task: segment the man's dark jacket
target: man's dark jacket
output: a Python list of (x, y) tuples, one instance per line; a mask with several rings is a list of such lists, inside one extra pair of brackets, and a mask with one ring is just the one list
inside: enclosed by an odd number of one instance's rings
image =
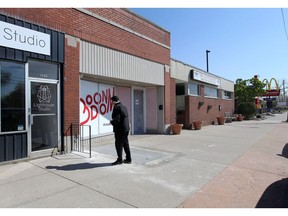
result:
[(114, 106), (112, 114), (112, 119), (110, 122), (113, 126), (113, 132), (118, 133), (122, 133), (127, 132), (130, 130), (129, 123), (128, 113), (126, 107), (121, 104), (121, 102), (117, 103)]

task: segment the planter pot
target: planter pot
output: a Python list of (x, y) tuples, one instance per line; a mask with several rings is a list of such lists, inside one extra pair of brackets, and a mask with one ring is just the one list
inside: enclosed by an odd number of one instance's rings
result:
[(238, 114), (237, 119), (237, 121), (243, 121), (244, 117), (240, 114)]
[(218, 126), (219, 125), (224, 125), (225, 119), (225, 117), (217, 117)]
[(171, 127), (172, 133), (175, 134), (180, 134), (183, 126), (183, 124), (172, 124)]
[(202, 126), (202, 121), (194, 121), (193, 124), (194, 129), (196, 130), (200, 130)]

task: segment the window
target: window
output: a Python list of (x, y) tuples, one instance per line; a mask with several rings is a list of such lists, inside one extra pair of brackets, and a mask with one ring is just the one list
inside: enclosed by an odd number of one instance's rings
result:
[(219, 98), (218, 97), (218, 89), (216, 88), (214, 88), (206, 86), (204, 88), (204, 96), (209, 97)]
[(223, 89), (222, 94), (222, 99), (232, 99), (232, 92), (224, 91)]
[(199, 91), (200, 93), (199, 89), (199, 85), (194, 83), (189, 83), (188, 86), (188, 94), (191, 95), (199, 95), (200, 94)]
[(176, 95), (185, 95), (185, 85), (183, 84), (176, 84)]
[(59, 78), (58, 68), (58, 64), (55, 64), (42, 61), (36, 61), (30, 60), (29, 63), (29, 77), (41, 78), (45, 79), (49, 79), (58, 80)]
[(0, 81), (1, 79), (0, 88), (1, 101), (0, 110), (1, 110), (0, 117), (1, 121), (0, 132), (18, 131), (25, 130), (25, 65), (23, 64), (12, 62), (0, 61)]

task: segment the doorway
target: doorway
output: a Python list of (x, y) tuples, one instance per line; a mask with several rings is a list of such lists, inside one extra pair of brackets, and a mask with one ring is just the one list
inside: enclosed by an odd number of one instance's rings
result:
[(134, 129), (134, 134), (142, 134), (145, 132), (144, 125), (144, 91), (141, 89), (134, 89), (133, 92), (133, 109), (134, 117), (133, 115), (134, 123), (133, 121)]
[(53, 148), (58, 147), (58, 142), (60, 139), (60, 135), (59, 131), (60, 127), (59, 108), (59, 94), (60, 96), (59, 87), (59, 68), (57, 64), (43, 62), (29, 61), (28, 64), (29, 83), (28, 86), (28, 118), (29, 142), (28, 148), (30, 151), (30, 153), (41, 150), (49, 149)]

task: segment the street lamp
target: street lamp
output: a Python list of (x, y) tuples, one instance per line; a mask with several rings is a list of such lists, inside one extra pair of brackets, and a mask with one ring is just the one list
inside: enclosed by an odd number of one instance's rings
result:
[(206, 62), (207, 68), (207, 72), (209, 72), (208, 58), (208, 53), (210, 53), (210, 50), (206, 50)]

